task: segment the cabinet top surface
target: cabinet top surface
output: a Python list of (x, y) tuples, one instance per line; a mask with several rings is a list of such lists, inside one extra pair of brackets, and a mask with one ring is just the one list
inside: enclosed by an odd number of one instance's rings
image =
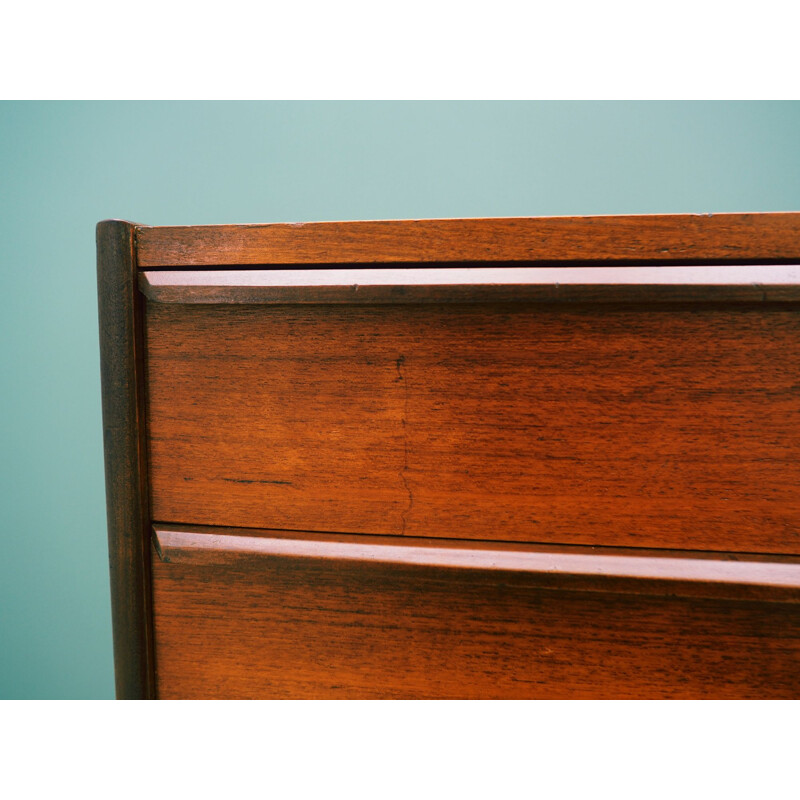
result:
[(153, 227), (111, 220), (100, 222), (98, 227), (121, 224), (133, 228), (138, 268), (361, 264), (492, 264), (499, 265), (684, 264), (721, 263), (760, 264), (800, 262), (800, 212), (693, 214), (398, 220)]

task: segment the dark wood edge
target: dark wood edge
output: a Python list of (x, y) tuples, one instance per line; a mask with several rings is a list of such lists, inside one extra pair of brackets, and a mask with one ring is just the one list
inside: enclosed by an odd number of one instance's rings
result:
[(796, 266), (718, 266), (630, 267), (467, 268), (379, 269), (228, 270), (139, 271), (139, 290), (151, 301), (161, 303), (192, 304), (367, 304), (478, 302), (600, 303), (605, 302), (800, 302), (800, 267)]
[(143, 371), (143, 317), (144, 301), (136, 286), (136, 259), (133, 224), (116, 220), (99, 222), (96, 229), (101, 373), (109, 554), (116, 693), (119, 699), (149, 699), (155, 696), (150, 579), (149, 521), (144, 420)]
[(442, 571), (472, 571), (471, 582), (511, 582), (533, 587), (581, 591), (687, 596), (800, 603), (800, 558), (793, 557), (600, 547), (555, 546), (448, 540), (437, 541), (408, 537), (356, 535), (216, 528), (157, 524), (153, 530), (153, 544), (158, 557), (165, 563), (206, 566), (254, 564), (265, 558), (314, 559), (391, 565), (401, 570), (408, 568)]
[(325, 222), (291, 224), (137, 227), (138, 260), (140, 268), (248, 265), (288, 265), (418, 263), (512, 263), (521, 264), (554, 263), (632, 263), (646, 261), (673, 263), (728, 261), (744, 263), (800, 261), (800, 212), (773, 212), (769, 213), (643, 215), (566, 217)]

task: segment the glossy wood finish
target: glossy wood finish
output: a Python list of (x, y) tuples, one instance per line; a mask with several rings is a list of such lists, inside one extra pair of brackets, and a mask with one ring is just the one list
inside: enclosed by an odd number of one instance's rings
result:
[(138, 262), (141, 267), (288, 264), (359, 264), (398, 263), (607, 262), (635, 263), (650, 260), (671, 263), (709, 261), (800, 261), (800, 213), (770, 213), (764, 214), (673, 215), (328, 222), (295, 224), (198, 226), (186, 227), (137, 227)]
[(232, 545), (233, 532), (211, 536), (198, 557), (191, 534), (159, 532), (167, 562), (153, 548), (158, 697), (218, 697), (589, 698), (796, 697), (800, 686), (800, 604), (751, 600), (543, 588), (535, 581), (546, 573), (496, 563), (485, 549), (471, 566), (443, 562), (440, 547), (437, 562), (370, 555), (349, 558), (335, 540), (299, 549)]
[(154, 691), (149, 568), (149, 516), (144, 431), (142, 324), (142, 299), (136, 289), (133, 239), (134, 225), (110, 219), (97, 225), (98, 293), (103, 423), (105, 456), (106, 491), (116, 691), (119, 699), (151, 697)]
[(195, 304), (394, 304), (464, 302), (658, 302), (800, 302), (800, 268), (796, 265), (772, 266), (715, 266), (667, 267), (460, 268), (283, 270), (152, 270), (139, 272), (139, 288), (148, 299), (160, 303)]
[(480, 580), (479, 573), (488, 571), (503, 572), (507, 581), (521, 581), (529, 587), (640, 594), (800, 602), (800, 557), (784, 556), (553, 545), (533, 545), (516, 543), (337, 534), (192, 526), (158, 525), (153, 532), (153, 540), (160, 559), (166, 563), (200, 566), (258, 563), (261, 558), (282, 557), (348, 561), (476, 571), (475, 580)]
[(800, 553), (800, 397), (796, 375), (800, 357), (800, 311), (794, 307), (748, 305), (636, 306), (523, 304), (423, 306), (179, 306), (150, 303), (147, 314), (149, 433), (153, 519), (188, 524), (700, 550)]
[(98, 225), (98, 274), (110, 557), (117, 689), (119, 697), (757, 697), (800, 696), (800, 391), (800, 213), (401, 221), (153, 228), (110, 220)]

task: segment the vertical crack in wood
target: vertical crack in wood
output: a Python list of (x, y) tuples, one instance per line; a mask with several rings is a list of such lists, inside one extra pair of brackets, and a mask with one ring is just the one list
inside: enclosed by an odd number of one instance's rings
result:
[(397, 376), (396, 381), (403, 383), (403, 412), (401, 417), (401, 421), (403, 436), (403, 453), (404, 457), (403, 464), (400, 474), (401, 480), (408, 496), (408, 503), (401, 515), (401, 535), (405, 535), (408, 515), (413, 507), (413, 493), (408, 481), (407, 474), (409, 463), (409, 454), (407, 430), (408, 400), (408, 384), (405, 375), (404, 364), (405, 366), (405, 355), (400, 355), (396, 360)]

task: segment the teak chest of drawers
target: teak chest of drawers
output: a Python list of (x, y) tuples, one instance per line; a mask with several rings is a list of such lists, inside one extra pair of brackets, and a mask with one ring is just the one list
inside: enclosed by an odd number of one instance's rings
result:
[(786, 698), (800, 695), (800, 266), (800, 213), (405, 221), (150, 228), (113, 220), (97, 225), (103, 407), (116, 679), (118, 697), (336, 698)]

